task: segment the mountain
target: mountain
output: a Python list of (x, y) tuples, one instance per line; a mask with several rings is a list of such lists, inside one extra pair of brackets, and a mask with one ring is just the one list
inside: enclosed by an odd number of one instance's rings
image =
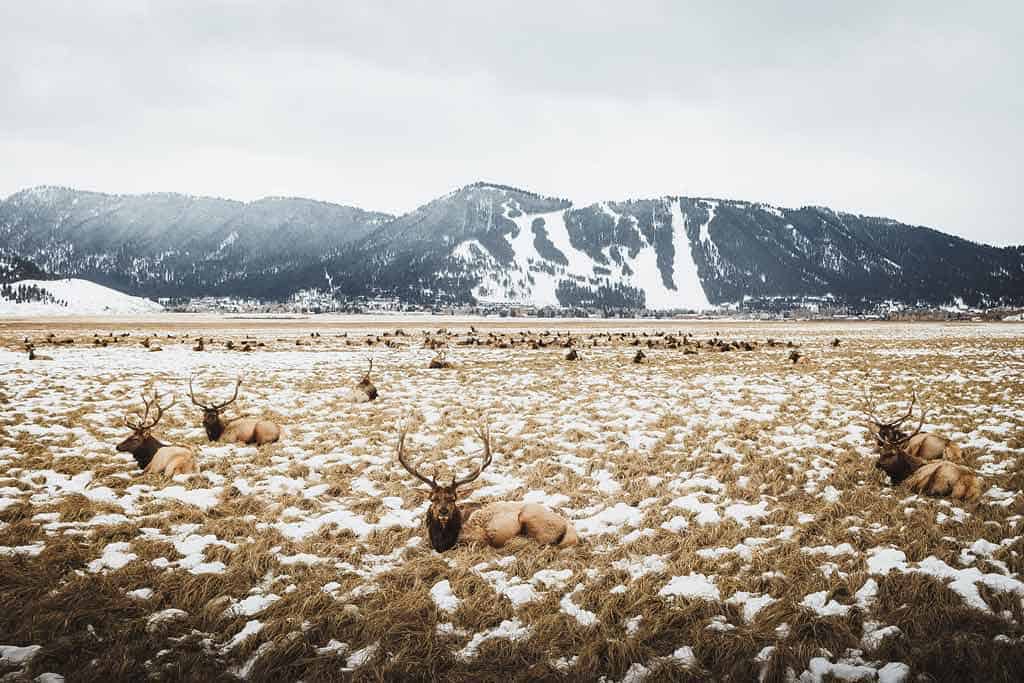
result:
[(8, 249), (52, 274), (84, 278), (128, 292), (152, 297), (217, 295), (286, 296), (287, 282), (280, 282), (280, 275), (302, 268), (352, 240), (361, 238), (391, 219), (390, 215), (306, 199), (292, 198), (268, 198), (249, 203), (177, 194), (112, 195), (53, 187), (40, 187), (16, 193), (0, 204), (0, 253)]
[(738, 302), (751, 298), (831, 296), (842, 302), (894, 300), (940, 304), (959, 299), (974, 306), (1024, 302), (1024, 247), (999, 248), (981, 245), (927, 228), (813, 207), (787, 209), (741, 201), (680, 197), (599, 203), (577, 208), (565, 199), (545, 197), (505, 186), (477, 182), (392, 221), (326, 260), (326, 268), (342, 291), (352, 294), (393, 294), (409, 300), (500, 301), (551, 304), (693, 309)]
[(147, 299), (131, 296), (89, 281), (76, 279), (58, 280), (27, 280), (0, 285), (0, 315), (28, 316), (49, 315), (120, 315), (143, 314), (163, 311), (162, 305)]
[(665, 309), (695, 309), (772, 298), (825, 297), (852, 304), (890, 300), (938, 305), (960, 300), (970, 305), (1024, 305), (1024, 247), (992, 248), (930, 229), (818, 207), (788, 209), (744, 201), (683, 197), (601, 202), (577, 208), (569, 200), (490, 183), (473, 183), (398, 217), (304, 199), (266, 199), (248, 203), (171, 194), (120, 196), (53, 188), (26, 189), (0, 203), (0, 254), (17, 254), (56, 276), (84, 277), (147, 296), (233, 295), (284, 298), (300, 288), (329, 288), (343, 296), (394, 296), (413, 303), (484, 302)]

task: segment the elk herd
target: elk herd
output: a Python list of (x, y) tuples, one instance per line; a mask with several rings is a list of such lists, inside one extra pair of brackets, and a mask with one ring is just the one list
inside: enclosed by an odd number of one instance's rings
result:
[[(399, 423), (396, 453), (397, 464), (429, 488), (429, 505), (424, 523), (431, 547), (442, 553), (461, 541), (501, 547), (514, 537), (525, 536), (539, 543), (563, 547), (580, 542), (572, 523), (555, 511), (536, 503), (504, 501), (484, 505), (459, 501), (459, 490), (477, 479), (492, 462), (492, 438), (487, 424), (478, 425), (474, 431), (482, 443), (482, 461), (469, 475), (443, 483), (425, 475), (410, 462), (406, 446), (407, 428)], [(971, 502), (979, 500), (981, 487), (976, 474), (963, 464), (960, 446), (944, 436), (922, 431), (929, 411), (923, 408), (913, 430), (906, 429), (919, 399), (915, 390), (904, 413), (889, 421), (876, 417), (872, 399), (866, 394), (861, 408), (878, 455), (875, 467), (888, 475), (892, 484), (926, 496), (945, 496)], [(539, 349), (550, 347), (566, 349), (564, 360), (580, 362), (582, 348), (617, 345), (636, 346), (631, 363), (644, 364), (650, 361), (644, 349), (674, 349), (692, 355), (699, 351), (747, 351), (782, 346), (794, 364), (805, 358), (796, 345), (768, 339), (766, 343), (725, 341), (717, 335), (709, 341), (696, 340), (690, 334), (600, 333), (583, 336), (542, 333), (480, 333), (472, 327), (468, 336), (456, 341), (456, 345)], [(154, 473), (166, 476), (196, 473), (200, 470), (192, 447), (162, 443), (152, 432), (173, 401), (163, 404), (155, 390), (150, 398), (144, 395), (142, 415), (126, 416), (123, 423), (133, 432), (115, 450), (131, 454), (144, 474)], [(192, 404), (202, 412), (201, 423), (208, 441), (262, 446), (280, 441), (284, 430), (274, 420), (245, 416), (226, 417), (226, 411), (237, 402), (243, 379), (238, 378), (228, 399), (219, 402), (195, 395), (194, 377), (189, 378), (188, 391)], [(427, 367), (434, 370), (456, 368), (447, 353), (452, 341), (446, 329), (424, 334), (423, 347), (436, 352)], [(380, 394), (371, 377), (374, 362), (371, 357), (367, 370), (347, 395), (351, 404), (374, 402)], [(404, 330), (367, 337), (366, 345), (409, 346)], [(53, 360), (36, 352), (33, 344), (25, 339), (30, 360)], [(265, 344), (247, 337), (241, 350), (250, 351)], [(297, 339), (297, 346), (319, 343), (320, 333), (312, 333), (309, 340)], [(107, 337), (94, 336), (98, 345), (105, 346), (119, 339), (112, 334)], [(212, 341), (199, 336), (193, 350), (204, 351)], [(141, 344), (152, 351), (161, 349), (149, 336)], [(838, 337), (829, 343), (833, 350), (841, 346)], [(230, 340), (225, 349), (239, 348)], [(339, 336), (351, 346), (347, 333)]]

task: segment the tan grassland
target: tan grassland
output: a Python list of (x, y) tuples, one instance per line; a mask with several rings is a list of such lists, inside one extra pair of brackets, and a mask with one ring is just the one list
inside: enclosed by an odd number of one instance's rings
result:
[[(751, 323), (716, 321), (499, 321), (441, 317), (257, 319), (176, 316), (167, 318), (0, 321), (0, 645), (42, 646), (26, 664), (0, 663), (0, 675), (23, 681), (51, 671), (73, 680), (599, 680), (785, 680), (812, 673), (813, 661), (879, 671), (888, 663), (906, 664), (907, 681), (1018, 681), (1024, 662), (1024, 324)], [(582, 545), (561, 550), (518, 539), (502, 549), (464, 546), (437, 555), (422, 538), (426, 491), (393, 460), (399, 418), (412, 423), (409, 445), (422, 470), (466, 473), (480, 453), (472, 426), (484, 418), (494, 434), (494, 463), (466, 494), (476, 501), (533, 498), (549, 501), (581, 528)], [(916, 496), (889, 483), (876, 468), (861, 403), (895, 415), (915, 388), (930, 411), (926, 428), (954, 438), (983, 482), (978, 504)], [(189, 477), (140, 476), (132, 457), (114, 451), (145, 387), (177, 398), (155, 431), (159, 439), (193, 447), (202, 472)], [(218, 396), (243, 377), (238, 413), (268, 416), (286, 427), (282, 442), (261, 447), (208, 443), (186, 389), (192, 373), (205, 391)], [(346, 399), (372, 356), (379, 400), (356, 406)], [(429, 370), (423, 334), (447, 341), (452, 370)], [(700, 577), (718, 596), (666, 595), (675, 577)], [(903, 553), (906, 570), (871, 569), (880, 548)], [(715, 351), (706, 344), (712, 337), (757, 343), (755, 350)], [(29, 362), (22, 346), (27, 336), (53, 361)], [(458, 603), (448, 611), (434, 599), (444, 580)], [(701, 344), (692, 355), (666, 342), (688, 334)], [(744, 593), (771, 599), (745, 614)], [(570, 337), (582, 356), (576, 363), (563, 360)], [(916, 571), (935, 561), (958, 574)], [(148, 334), (164, 348), (155, 354), (139, 344)], [(790, 363), (788, 341), (800, 348), (802, 362)], [(531, 349), (525, 339), (546, 339), (544, 348)], [(630, 362), (638, 346), (649, 362)], [(191, 350), (201, 334), (208, 350)], [(826, 609), (809, 606), (817, 593)]]

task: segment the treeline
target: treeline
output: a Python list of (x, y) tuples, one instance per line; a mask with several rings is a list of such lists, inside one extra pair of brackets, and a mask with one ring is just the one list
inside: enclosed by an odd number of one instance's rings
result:
[(47, 304), (52, 304), (67, 307), (68, 303), (64, 300), (55, 298), (48, 290), (36, 285), (30, 285), (22, 284), (15, 286), (8, 284), (4, 284), (0, 286), (0, 298), (17, 303), (28, 303), (35, 302)]

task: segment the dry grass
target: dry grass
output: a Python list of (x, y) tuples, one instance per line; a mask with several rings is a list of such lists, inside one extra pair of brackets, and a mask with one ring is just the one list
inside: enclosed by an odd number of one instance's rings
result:
[[(42, 645), (25, 667), (0, 665), (0, 676), (59, 672), (71, 679), (252, 680), (576, 680), (611, 679), (781, 681), (805, 671), (815, 657), (873, 667), (900, 661), (922, 680), (1013, 681), (1024, 667), (1024, 591), (969, 581), (982, 605), (967, 603), (961, 583), (919, 572), (872, 572), (867, 562), (879, 548), (898, 548), (911, 568), (934, 562), (1016, 582), (1024, 570), (1024, 379), (1024, 328), (1004, 325), (971, 326), (671, 324), (698, 339), (793, 340), (809, 362), (793, 365), (784, 346), (726, 353), (665, 348), (658, 329), (635, 330), (650, 362), (633, 365), (634, 338), (585, 340), (579, 362), (567, 363), (558, 343), (538, 350), (464, 345), (466, 329), (451, 341), (452, 371), (431, 371), (417, 326), (405, 323), (398, 350), (367, 342), (386, 330), (327, 330), (315, 340), (302, 326), (207, 325), (149, 328), (166, 350), (149, 355), (137, 342), (95, 349), (91, 335), (110, 331), (102, 323), (83, 321), (60, 327), (11, 326), (3, 336), (0, 433), (0, 645)], [(413, 457), (439, 473), (464, 472), (478, 457), (472, 422), (486, 415), (495, 436), (495, 463), (473, 487), (480, 501), (544, 494), (582, 527), (610, 508), (632, 516), (561, 551), (519, 540), (500, 550), (461, 546), (441, 556), (429, 550), (418, 523), (427, 499), (393, 460), (396, 421), (410, 421)], [(895, 411), (911, 386), (921, 389), (930, 407), (929, 427), (955, 438), (985, 482), (977, 505), (916, 497), (877, 474), (857, 409), (866, 386), (887, 411)], [(159, 437), (196, 448), (203, 473), (176, 481), (138, 475), (130, 458), (114, 452), (123, 413), (137, 408), (140, 388), (153, 383), (180, 396), (157, 430)], [(246, 371), (239, 412), (273, 417), (287, 426), (283, 442), (260, 448), (207, 444), (195, 409), (180, 395), (191, 371), (215, 385)], [(51, 330), (77, 344), (53, 349), (54, 363), (30, 364), (16, 354), (23, 336), (43, 337)], [(706, 575), (720, 599), (662, 596), (672, 577)], [(345, 399), (372, 354), (379, 401), (353, 406)], [(438, 608), (430, 590), (446, 580), (460, 604), (450, 613)], [(223, 342), (250, 335), (266, 344), (253, 353), (226, 351)], [(735, 594), (769, 595), (773, 601), (751, 617)], [(821, 615), (801, 603), (819, 592), (842, 613)], [(521, 628), (519, 638), (473, 636), (510, 626)], [(884, 625), (900, 629), (875, 643), (864, 637)], [(874, 600), (856, 597), (871, 580), (878, 585)], [(196, 335), (206, 335), (208, 352), (190, 351)], [(178, 617), (151, 623), (153, 614), (180, 609)], [(806, 551), (846, 544), (833, 555)], [(693, 660), (672, 657), (687, 645)], [(536, 578), (560, 571), (550, 584)]]

